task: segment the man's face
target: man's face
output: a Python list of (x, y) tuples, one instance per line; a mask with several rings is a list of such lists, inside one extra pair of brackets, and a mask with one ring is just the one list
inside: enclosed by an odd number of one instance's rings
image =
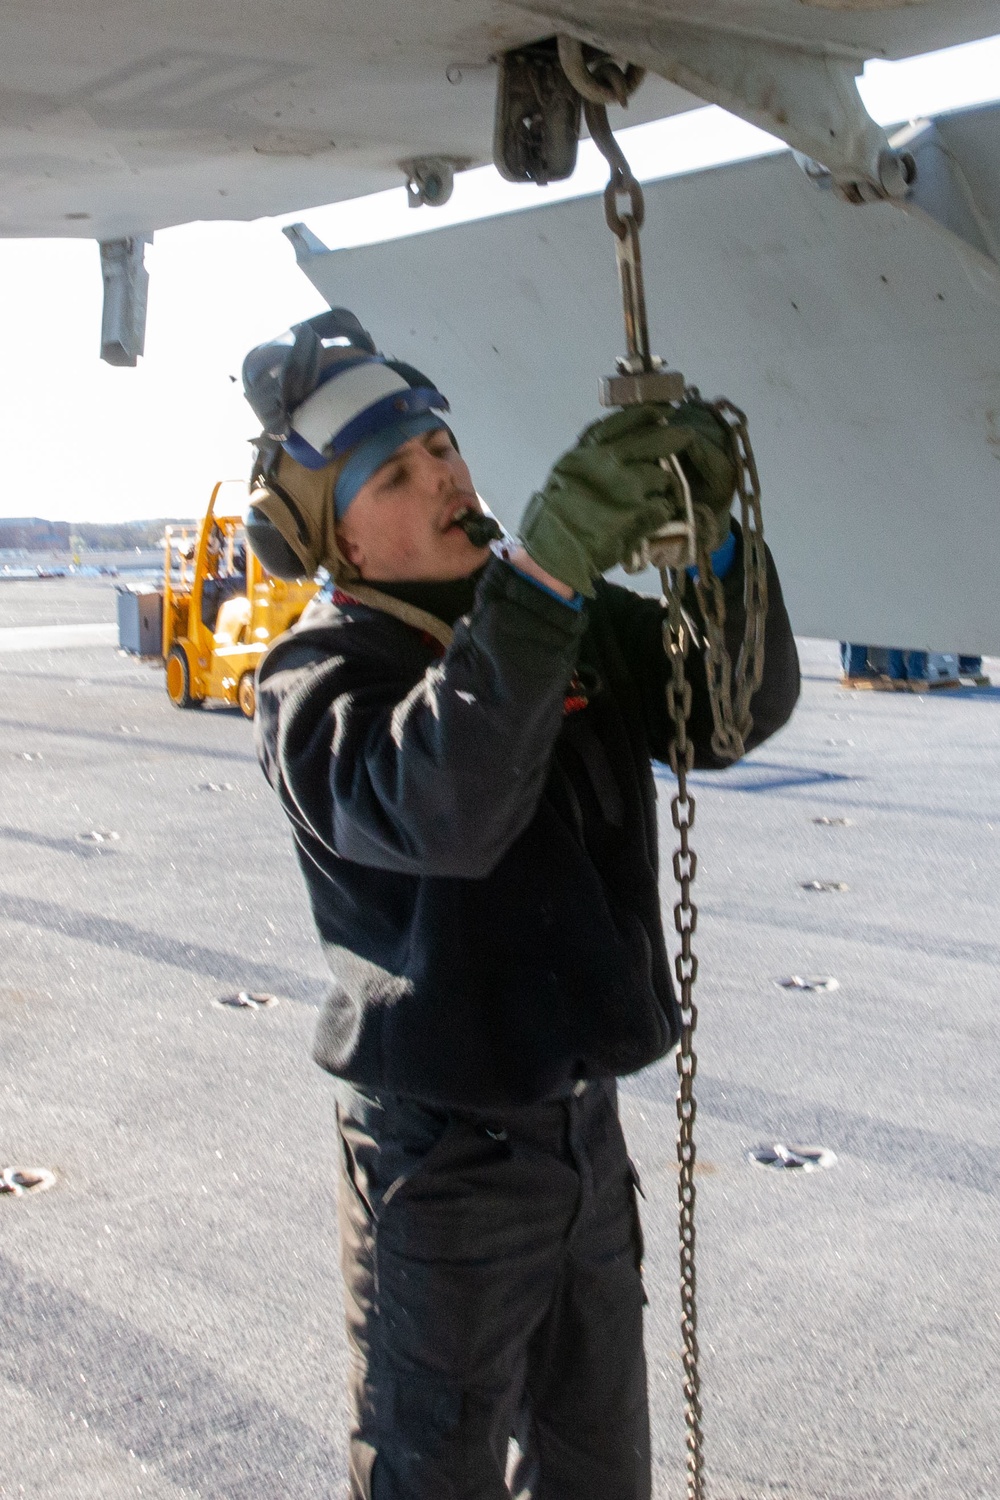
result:
[(336, 528), (342, 554), (359, 569), (362, 578), (383, 581), (444, 581), (468, 576), (482, 566), (489, 556), (489, 548), (476, 548), (454, 520), (462, 511), (482, 511), (468, 468), (443, 427), (407, 440), (361, 487)]

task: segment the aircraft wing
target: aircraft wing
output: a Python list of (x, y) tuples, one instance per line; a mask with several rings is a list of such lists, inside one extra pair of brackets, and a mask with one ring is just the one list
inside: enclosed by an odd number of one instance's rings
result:
[[(936, 216), (875, 203), (860, 209), (810, 185), (788, 153), (647, 185), (643, 252), (653, 348), (710, 397), (723, 392), (748, 412), (763, 483), (765, 528), (780, 568), (797, 633), (948, 651), (1000, 653), (1000, 527), (1000, 292), (995, 263), (965, 236), (960, 212), (951, 231), (942, 223), (946, 180), (940, 177)], [(482, 494), (510, 526), (554, 459), (597, 414), (597, 377), (612, 372), (624, 339), (613, 249), (599, 200), (591, 196), (357, 250), (323, 252), (309, 236), (289, 229), (304, 271), (328, 301), (352, 308), (388, 350), (425, 368), (452, 401), (454, 427)], [(1000, 239), (1000, 105), (951, 114), (921, 126), (926, 151), (965, 165), (960, 185), (977, 212), (969, 236)]]
[[(186, 1), (12, 0), (4, 9), (0, 72), (0, 236), (85, 236), (108, 242), (194, 219), (241, 219), (292, 211), (401, 184), (401, 161), (429, 156), (470, 164), (490, 161), (497, 54), (559, 31), (602, 37), (643, 54), (656, 74), (681, 76), (687, 89), (736, 109), (760, 119), (762, 77), (747, 74), (747, 49), (762, 38), (779, 73), (796, 57), (839, 58), (857, 71), (867, 56), (899, 57), (992, 34), (998, 24), (994, 0), (681, 0), (668, 4), (602, 0), (560, 0), (552, 5), (490, 0), (379, 0), (363, 6), (348, 0), (296, 0), (281, 6), (259, 0), (193, 5)], [(692, 94), (660, 77), (640, 91), (626, 117), (630, 124), (692, 106)], [(744, 82), (714, 76), (691, 52), (694, 33), (721, 59), (737, 43)]]
[[(996, 28), (995, 0), (639, 0), (399, 0), (357, 6), (349, 0), (294, 0), (282, 6), (251, 0), (196, 6), (184, 1), (99, 0), (13, 0), (5, 7), (0, 66), (0, 235), (89, 237), (100, 241), (105, 294), (101, 355), (112, 363), (134, 365), (144, 346), (147, 286), (143, 247), (156, 229), (192, 219), (246, 219), (361, 195), (406, 181), (420, 188), (413, 201), (445, 202), (455, 170), (494, 158), (505, 173), (526, 142), (544, 164), (528, 169), (533, 182), (568, 174), (577, 132), (553, 101), (566, 86), (562, 64), (538, 63), (538, 43), (553, 48), (557, 38), (646, 68), (652, 79), (633, 100), (627, 118), (637, 123), (688, 108), (699, 98), (724, 105), (827, 167), (838, 190), (858, 202), (905, 194), (904, 172), (883, 131), (867, 115), (854, 82), (868, 56), (898, 57), (987, 36)], [(510, 90), (509, 59), (523, 55), (534, 48), (526, 91)], [(552, 173), (546, 155), (557, 119), (562, 119), (561, 167)], [(494, 99), (499, 90), (506, 129), (494, 131)]]

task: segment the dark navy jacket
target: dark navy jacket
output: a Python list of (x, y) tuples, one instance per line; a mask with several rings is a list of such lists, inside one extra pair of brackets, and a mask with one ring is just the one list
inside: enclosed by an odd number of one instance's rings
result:
[[(315, 1039), (317, 1062), (371, 1092), (391, 1090), (444, 1106), (496, 1108), (558, 1097), (580, 1078), (631, 1073), (658, 1058), (678, 1039), (678, 1016), (661, 927), (655, 790), (650, 760), (668, 760), (670, 743), (660, 602), (604, 582), (581, 612), (569, 608), (496, 559), (487, 567), (447, 652), (416, 628), (349, 599), (317, 608), (269, 650), (259, 671), (257, 732), (259, 757), (289, 816), (316, 923), (334, 978)], [(764, 683), (752, 703), (754, 746), (786, 722), (798, 695), (798, 663), (776, 573), (771, 561)], [(690, 729), (698, 767), (712, 767), (710, 710), (700, 655), (691, 651), (687, 668), (693, 689)], [(734, 660), (743, 628), (741, 548), (726, 582), (727, 631)]]

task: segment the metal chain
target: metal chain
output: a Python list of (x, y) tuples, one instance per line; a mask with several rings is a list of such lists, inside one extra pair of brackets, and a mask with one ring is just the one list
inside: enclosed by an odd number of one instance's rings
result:
[[(712, 568), (704, 538), (715, 530), (704, 511), (701, 525), (695, 528), (696, 577), (694, 583), (705, 626), (705, 668), (713, 722), (712, 748), (718, 759), (732, 763), (742, 757), (752, 725), (749, 703), (761, 684), (767, 605), (767, 576), (760, 503), (759, 478), (744, 413), (723, 397), (703, 405), (713, 412), (726, 435), (735, 471), (744, 540), (744, 600), (746, 608), (745, 630), (734, 675), (725, 637), (725, 607), (723, 589)], [(604, 192), (605, 219), (616, 238), (616, 252), (621, 281), (628, 359), (622, 363), (635, 373), (646, 371), (662, 382), (661, 363), (650, 352), (639, 236), (645, 213), (644, 195), (611, 129), (605, 105), (584, 98), (584, 113), (593, 141), (609, 164), (609, 179)], [(701, 401), (697, 388), (685, 388), (684, 399)], [(628, 198), (628, 212), (619, 212), (620, 198)]]
[[(684, 667), (691, 634), (681, 601), (687, 578), (681, 561), (659, 569), (666, 609), (662, 638), (670, 669), (666, 687), (667, 709), (674, 729), (669, 758), (677, 783), (671, 805), (672, 821), (680, 840), (672, 861), (678, 892), (673, 921), (681, 942), (675, 961), (682, 1030), (677, 1053), (678, 1185), (681, 1322), (688, 1500), (705, 1500), (704, 1456), (697, 1314), (695, 1144), (697, 1054), (693, 1043), (699, 1014), (693, 998), (699, 963), (692, 947), (698, 916), (692, 893), (698, 862), (689, 840), (695, 819), (695, 800), (687, 787), (695, 750), (687, 734), (693, 694)], [(750, 704), (762, 681), (768, 592), (758, 475), (744, 413), (723, 398), (706, 405), (726, 433), (735, 471), (743, 534), (746, 624), (734, 674), (726, 640), (725, 592), (712, 567), (707, 538), (715, 536), (715, 522), (705, 507), (694, 505), (694, 587), (704, 625), (704, 663), (713, 723), (712, 750), (722, 762), (741, 758), (752, 727)], [(618, 368), (650, 383), (645, 388), (636, 383), (624, 400), (657, 400), (643, 391), (668, 391), (663, 364), (650, 353), (639, 238), (644, 216), (644, 196), (611, 130), (605, 105), (584, 95), (584, 112), (592, 138), (611, 169), (604, 196), (606, 222), (614, 234), (622, 289), (628, 357)], [(698, 391), (674, 376), (685, 400), (701, 401)], [(659, 563), (668, 551), (657, 554), (654, 537), (644, 548), (645, 559)], [(685, 497), (691, 522), (691, 495), (685, 475), (676, 475)], [(626, 213), (618, 209), (621, 198), (629, 199)], [(659, 399), (681, 400), (680, 391)]]
[(735, 672), (735, 696), (730, 689), (733, 675), (725, 637), (725, 609), (723, 589), (711, 566), (704, 525), (697, 529), (698, 569), (694, 584), (705, 627), (707, 649), (705, 653), (706, 677), (713, 718), (712, 750), (721, 760), (734, 761), (742, 757), (752, 726), (750, 701), (762, 683), (765, 633), (768, 604), (767, 567), (761, 515), (759, 479), (744, 413), (723, 397), (708, 405), (727, 432), (736, 475), (736, 492), (740, 502), (744, 550), (744, 596), (746, 623)]
[(609, 227), (619, 239), (624, 238), (627, 231), (626, 219), (618, 211), (618, 197), (629, 197), (629, 213), (637, 229), (641, 228), (644, 220), (644, 197), (642, 189), (616, 139), (608, 121), (606, 106), (584, 99), (583, 106), (585, 119), (593, 141), (608, 163), (610, 170), (609, 180), (604, 191), (605, 216)]
[[(672, 862), (678, 892), (673, 918), (681, 946), (674, 960), (681, 1017), (681, 1034), (676, 1059), (677, 1070), (679, 1259), (683, 1379), (688, 1500), (704, 1500), (704, 1450), (697, 1323), (695, 1140), (696, 1101), (694, 1091), (697, 1061), (693, 1040), (698, 1019), (693, 990), (699, 968), (692, 941), (697, 927), (697, 909), (691, 895), (698, 861), (689, 841), (696, 809), (686, 781), (693, 765), (694, 747), (687, 734), (693, 693), (684, 669), (689, 633), (681, 600), (687, 574), (680, 563), (674, 571), (659, 567), (667, 612), (663, 627), (663, 642), (670, 668), (666, 691), (668, 713), (674, 728), (669, 758), (678, 785), (671, 804), (672, 821), (680, 840)], [(643, 193), (611, 131), (604, 107), (585, 101), (584, 110), (592, 138), (609, 163), (610, 173), (604, 197), (606, 219), (614, 235), (623, 294), (628, 368), (634, 373), (659, 369), (649, 350), (638, 233), (644, 218)], [(695, 543), (706, 632), (706, 670), (714, 724), (713, 747), (726, 758), (736, 747), (730, 689), (731, 668), (724, 635), (725, 613), (721, 587), (712, 570), (707, 545), (696, 546), (706, 529), (695, 514)], [(619, 214), (618, 197), (628, 195), (631, 212)], [(683, 474), (676, 477), (689, 501), (691, 490)], [(704, 610), (710, 594), (712, 608)]]
[(746, 414), (722, 397), (714, 403), (714, 408), (728, 423), (737, 475), (736, 489), (740, 504), (745, 561), (745, 592), (746, 626), (743, 645), (736, 666), (737, 697), (736, 706), (737, 722), (746, 726), (742, 731), (745, 740), (752, 724), (749, 705), (763, 678), (766, 621), (768, 609), (767, 562), (763, 531), (759, 477), (755, 458), (749, 436)]
[(704, 1500), (704, 1459), (697, 1323), (695, 1143), (694, 1132), (697, 1108), (693, 1088), (698, 1064), (693, 1041), (698, 1018), (693, 992), (699, 965), (691, 943), (697, 926), (697, 908), (690, 895), (698, 861), (688, 839), (695, 820), (695, 800), (688, 790), (687, 778), (693, 764), (694, 746), (687, 736), (692, 694), (685, 672), (687, 629), (681, 603), (682, 579), (659, 570), (667, 609), (662, 636), (671, 671), (666, 690), (668, 711), (675, 729), (669, 759), (678, 784), (671, 805), (672, 822), (679, 835), (679, 846), (673, 855), (673, 871), (679, 892), (673, 917), (681, 945), (675, 959), (682, 1027), (676, 1062), (679, 1084), (676, 1102), (678, 1125), (677, 1141), (681, 1325), (687, 1459), (687, 1500)]
[(731, 762), (738, 760), (744, 752), (746, 726), (735, 714), (733, 705), (731, 661), (725, 637), (726, 610), (722, 585), (711, 565), (709, 546), (704, 539), (705, 526), (696, 527), (697, 570), (693, 582), (703, 620), (706, 648), (704, 653), (706, 680), (713, 721), (712, 750), (720, 760)]

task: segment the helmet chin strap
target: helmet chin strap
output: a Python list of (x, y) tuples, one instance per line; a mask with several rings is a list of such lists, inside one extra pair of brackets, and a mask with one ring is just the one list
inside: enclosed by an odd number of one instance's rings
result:
[(392, 595), (386, 594), (374, 587), (359, 581), (346, 581), (341, 589), (344, 593), (357, 602), (375, 609), (431, 636), (438, 641), (445, 650), (450, 646), (454, 633), (451, 627), (431, 613)]

